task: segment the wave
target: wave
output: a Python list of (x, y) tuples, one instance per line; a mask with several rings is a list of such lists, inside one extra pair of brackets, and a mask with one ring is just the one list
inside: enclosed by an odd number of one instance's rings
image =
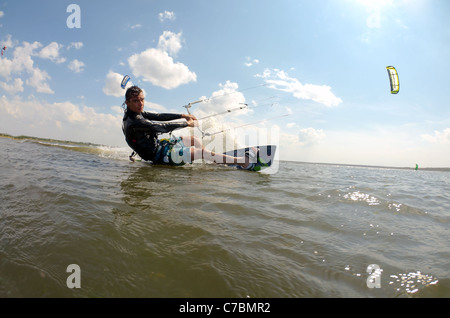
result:
[[(22, 136), (12, 136), (4, 133), (0, 133), (0, 137), (5, 137), (24, 142), (32, 142), (47, 146), (63, 148), (69, 150), (98, 155), (105, 158), (124, 160), (129, 160), (132, 149), (128, 147), (121, 147), (109, 146), (85, 142), (65, 141), (61, 140), (28, 136), (20, 135)], [(290, 161), (282, 160), (276, 161), (281, 162), (286, 162), (292, 164), (309, 164), (314, 165), (337, 166), (361, 168), (372, 168), (389, 169), (412, 170), (415, 168), (409, 167), (400, 167), (380, 166), (366, 165), (344, 164), (309, 162)], [(421, 171), (450, 172), (450, 167), (425, 167), (417, 169)]]
[(12, 136), (5, 134), (0, 134), (0, 137), (4, 137), (9, 138), (22, 142), (29, 142), (45, 146), (51, 147), (55, 147), (78, 152), (97, 155), (101, 157), (106, 158), (122, 160), (129, 160), (128, 158), (132, 150), (128, 147), (121, 147), (109, 146), (91, 143), (83, 142), (68, 141), (45, 138), (34, 137), (30, 136)]

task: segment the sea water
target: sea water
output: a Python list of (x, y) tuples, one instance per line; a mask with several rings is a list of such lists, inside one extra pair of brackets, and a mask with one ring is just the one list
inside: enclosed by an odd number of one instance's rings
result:
[(129, 149), (21, 138), (0, 138), (0, 297), (76, 297), (213, 298), (388, 297), (450, 297), (450, 249), (449, 230), (450, 218), (449, 169), (425, 170), (302, 163), (279, 161), (276, 173), (268, 174), (244, 171), (212, 164), (194, 164), (175, 168), (128, 161)]

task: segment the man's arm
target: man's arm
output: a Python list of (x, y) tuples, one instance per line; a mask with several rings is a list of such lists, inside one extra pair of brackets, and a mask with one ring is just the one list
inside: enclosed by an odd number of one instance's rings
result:
[(178, 119), (182, 119), (184, 114), (170, 113), (163, 113), (149, 112), (146, 111), (141, 113), (141, 115), (145, 118), (149, 120), (156, 121), (169, 121)]
[(141, 112), (142, 116), (147, 119), (151, 120), (164, 121), (169, 121), (179, 119), (184, 119), (188, 120), (192, 119), (193, 120), (197, 120), (195, 116), (190, 114), (167, 113), (146, 112)]
[(152, 131), (158, 133), (167, 133), (177, 129), (188, 127), (188, 123), (186, 122), (170, 122), (154, 121), (143, 118), (133, 123), (132, 127), (135, 132), (142, 131)]

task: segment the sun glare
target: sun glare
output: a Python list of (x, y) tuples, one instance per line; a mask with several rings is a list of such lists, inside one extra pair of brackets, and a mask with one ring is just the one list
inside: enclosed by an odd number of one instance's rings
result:
[(357, 2), (371, 9), (374, 9), (381, 8), (387, 5), (392, 4), (393, 0), (356, 0)]

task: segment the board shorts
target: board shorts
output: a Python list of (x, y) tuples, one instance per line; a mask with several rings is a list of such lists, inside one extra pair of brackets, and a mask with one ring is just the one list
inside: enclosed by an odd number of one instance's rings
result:
[(181, 137), (175, 138), (174, 136), (169, 139), (160, 139), (154, 158), (153, 163), (158, 164), (174, 165), (177, 166), (186, 164), (191, 162), (191, 147), (186, 147), (183, 142)]

